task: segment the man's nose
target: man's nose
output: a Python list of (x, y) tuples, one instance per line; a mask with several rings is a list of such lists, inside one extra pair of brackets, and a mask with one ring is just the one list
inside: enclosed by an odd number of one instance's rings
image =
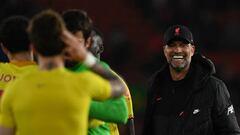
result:
[(176, 45), (173, 49), (173, 51), (179, 53), (177, 52), (182, 52), (182, 48), (181, 47), (177, 45), (177, 47)]

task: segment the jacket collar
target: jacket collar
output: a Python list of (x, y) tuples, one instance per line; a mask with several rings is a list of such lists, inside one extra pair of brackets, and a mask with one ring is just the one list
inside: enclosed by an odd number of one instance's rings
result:
[[(191, 66), (189, 71), (186, 77), (189, 78), (187, 82), (187, 83), (191, 85), (189, 86), (195, 90), (198, 90), (202, 88), (206, 83), (210, 76), (214, 74), (216, 71), (215, 72), (215, 67), (211, 60), (210, 60), (203, 56), (197, 53), (192, 57)], [(169, 65), (167, 64), (165, 64), (154, 74), (153, 79), (158, 82), (154, 82), (163, 84), (163, 82), (168, 83), (164, 81), (171, 81), (171, 79), (169, 71)]]

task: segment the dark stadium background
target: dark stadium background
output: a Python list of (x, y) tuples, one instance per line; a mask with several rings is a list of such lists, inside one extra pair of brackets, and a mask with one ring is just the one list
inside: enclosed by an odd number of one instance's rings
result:
[[(36, 13), (44, 9), (51, 8), (60, 12), (67, 9), (74, 8), (86, 10), (96, 26), (101, 30), (104, 35), (104, 42), (105, 50), (102, 56), (102, 60), (106, 61), (116, 71), (125, 79), (129, 86), (131, 91), (135, 116), (135, 125), (137, 135), (139, 135), (142, 127), (145, 104), (147, 81), (152, 74), (164, 63), (164, 59), (162, 55), (163, 37), (163, 33), (166, 28), (173, 24), (182, 24), (187, 26), (192, 30), (197, 48), (201, 52), (207, 57), (211, 59), (215, 64), (217, 71), (217, 76), (224, 80), (228, 86), (238, 119), (240, 123), (240, 44), (240, 0), (34, 0), (0, 0), (0, 20), (11, 15), (24, 15), (28, 17), (32, 17)], [(7, 61), (6, 57), (0, 52), (1, 61)], [(125, 127), (121, 129), (122, 135), (127, 135)]]

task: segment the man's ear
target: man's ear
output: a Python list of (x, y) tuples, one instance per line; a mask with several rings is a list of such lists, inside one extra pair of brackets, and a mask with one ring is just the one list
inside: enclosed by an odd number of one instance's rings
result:
[(90, 37), (86, 39), (88, 40), (85, 41), (85, 45), (88, 50), (91, 46), (92, 44), (92, 38)]
[(30, 45), (30, 51), (34, 53), (32, 54), (35, 55), (37, 54), (37, 52), (32, 42)]
[(166, 56), (166, 50), (165, 50), (167, 46), (168, 45), (164, 45), (163, 48), (164, 55)]
[(195, 45), (191, 45), (192, 49), (192, 55), (196, 54), (195, 53), (195, 49), (196, 51)]
[(8, 49), (5, 47), (4, 46), (2, 42), (0, 43), (1, 47), (1, 48), (5, 55), (8, 55), (9, 53)]

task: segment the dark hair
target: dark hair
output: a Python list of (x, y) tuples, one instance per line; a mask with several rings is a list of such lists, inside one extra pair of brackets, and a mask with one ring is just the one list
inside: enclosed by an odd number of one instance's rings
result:
[(29, 51), (30, 47), (30, 41), (28, 36), (27, 29), (29, 21), (28, 18), (27, 18), (23, 16), (13, 16), (8, 18), (7, 18), (1, 23), (0, 30), (0, 39), (4, 47), (8, 49), (11, 53), (16, 53), (25, 51)]
[(104, 39), (104, 35), (103, 34), (98, 28), (94, 27), (93, 27), (91, 35), (92, 36), (98, 35), (103, 41)]
[(83, 34), (85, 40), (87, 40), (90, 36), (92, 29), (92, 23), (91, 19), (90, 19), (85, 11), (74, 9), (70, 9), (72, 10), (68, 10), (63, 13), (63, 18), (65, 22), (67, 29), (73, 33), (75, 33), (79, 31), (81, 31)]
[(51, 56), (58, 55), (62, 53), (64, 48), (65, 48), (65, 45), (61, 39), (61, 35), (64, 29), (65, 29), (65, 25), (64, 22), (61, 17), (58, 13), (52, 10), (46, 10), (42, 12), (33, 17), (33, 19), (31, 20), (29, 28), (30, 38), (33, 43), (34, 46), (38, 53), (39, 53), (44, 56)]

